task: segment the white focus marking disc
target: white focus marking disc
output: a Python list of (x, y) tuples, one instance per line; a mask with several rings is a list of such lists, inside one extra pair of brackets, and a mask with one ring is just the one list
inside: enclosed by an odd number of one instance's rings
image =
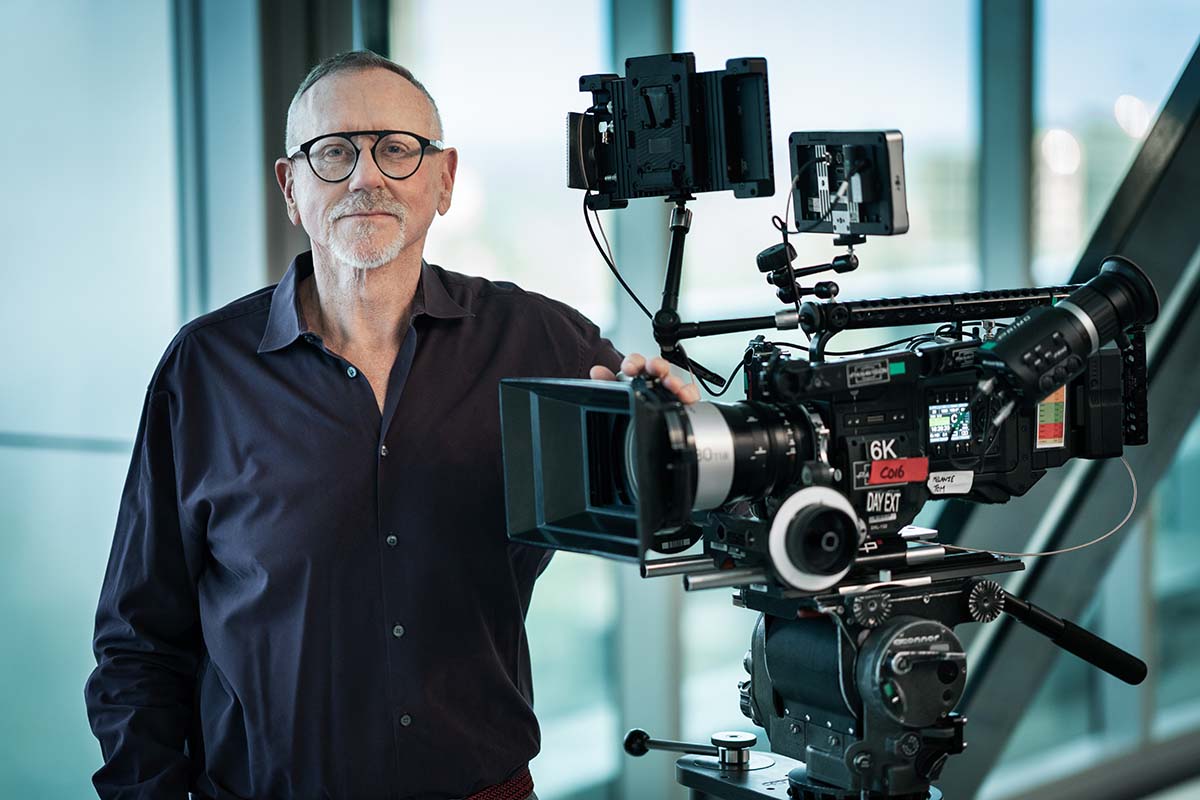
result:
[(852, 563), (839, 572), (832, 575), (804, 573), (792, 563), (787, 552), (786, 542), (789, 524), (799, 512), (810, 506), (822, 506), (842, 511), (854, 521), (859, 532), (859, 543), (861, 543), (865, 528), (848, 499), (838, 492), (828, 487), (807, 487), (791, 495), (779, 508), (772, 523), (769, 535), (768, 548), (773, 567), (778, 577), (786, 584), (801, 591), (818, 592), (832, 587), (846, 575)]

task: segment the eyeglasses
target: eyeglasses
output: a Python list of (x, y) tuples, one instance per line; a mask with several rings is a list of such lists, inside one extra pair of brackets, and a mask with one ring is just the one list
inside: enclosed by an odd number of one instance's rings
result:
[(378, 130), (374, 131), (350, 131), (324, 134), (287, 150), (289, 160), (302, 152), (315, 175), (323, 181), (334, 183), (346, 180), (355, 170), (361, 150), (353, 141), (353, 137), (367, 135), (377, 137), (370, 149), (376, 164), (384, 176), (401, 181), (412, 176), (419, 169), (427, 148), (440, 152), (446, 148), (442, 140), (433, 140), (408, 131)]

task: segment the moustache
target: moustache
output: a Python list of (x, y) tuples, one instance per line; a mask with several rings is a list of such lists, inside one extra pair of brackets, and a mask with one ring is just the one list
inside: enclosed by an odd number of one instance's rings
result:
[(406, 210), (404, 206), (385, 193), (375, 193), (359, 192), (348, 195), (333, 207), (328, 214), (328, 221), (332, 222), (349, 215), (369, 213), (382, 213), (392, 215), (402, 222), (406, 219)]

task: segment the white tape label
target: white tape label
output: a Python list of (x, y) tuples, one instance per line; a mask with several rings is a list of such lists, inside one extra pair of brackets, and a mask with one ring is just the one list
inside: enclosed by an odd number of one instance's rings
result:
[(930, 472), (927, 481), (927, 485), (930, 492), (933, 496), (966, 494), (972, 489), (974, 473), (968, 469), (960, 471), (952, 471)]

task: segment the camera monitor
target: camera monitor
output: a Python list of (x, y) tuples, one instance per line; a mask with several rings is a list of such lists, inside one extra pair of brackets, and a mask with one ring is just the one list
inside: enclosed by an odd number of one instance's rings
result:
[(895, 235), (907, 232), (909, 226), (903, 160), (903, 136), (896, 130), (852, 132), (794, 132), (788, 137), (797, 228), (804, 232), (830, 233), (846, 235)]

